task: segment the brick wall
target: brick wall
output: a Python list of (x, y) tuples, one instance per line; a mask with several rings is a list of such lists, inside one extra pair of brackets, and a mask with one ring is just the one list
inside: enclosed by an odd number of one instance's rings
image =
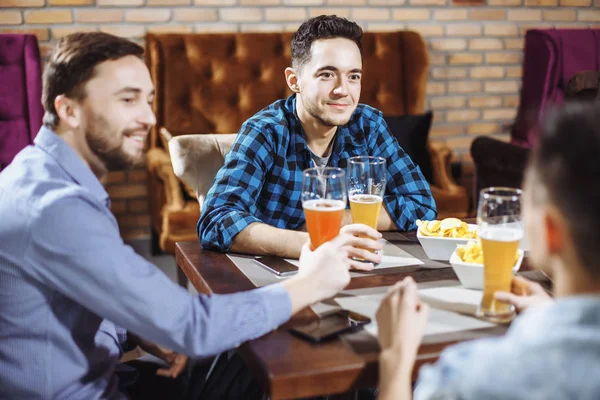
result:
[[(431, 63), (427, 106), (435, 111), (435, 121), (431, 136), (446, 143), (453, 148), (457, 159), (466, 165), (470, 163), (468, 151), (472, 138), (482, 134), (491, 134), (504, 139), (503, 126), (515, 118), (518, 101), (524, 32), (531, 27), (600, 27), (600, 0), (483, 0), (481, 6), (463, 6), (448, 0), (0, 0), (0, 32), (31, 32), (37, 35), (43, 55), (48, 54), (54, 40), (72, 32), (83, 30), (99, 30), (127, 37), (142, 42), (145, 32), (167, 32), (293, 31), (307, 17), (332, 13), (355, 20), (367, 31), (409, 29), (421, 32), (428, 44)], [(113, 208), (125, 237), (147, 235), (149, 223), (144, 169), (124, 173), (110, 174), (105, 183), (113, 200)]]

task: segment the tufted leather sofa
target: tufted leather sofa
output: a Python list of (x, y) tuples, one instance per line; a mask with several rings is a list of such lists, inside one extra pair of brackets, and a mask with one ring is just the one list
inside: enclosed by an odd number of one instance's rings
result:
[[(272, 102), (290, 95), (284, 77), (284, 69), (290, 65), (290, 48), (291, 33), (231, 33), (227, 34), (148, 34), (146, 38), (146, 58), (156, 90), (154, 109), (158, 121), (148, 140), (147, 165), (149, 172), (149, 196), (153, 237), (157, 248), (173, 253), (175, 242), (196, 239), (195, 225), (199, 217), (199, 209), (195, 191), (175, 177), (168, 152), (168, 144), (159, 131), (164, 127), (174, 136), (194, 134), (221, 134), (236, 133), (245, 120)], [(363, 40), (363, 62), (364, 76), (360, 101), (380, 109), (386, 115), (421, 114), (424, 110), (428, 69), (428, 56), (423, 39), (416, 32), (402, 31), (381, 33), (365, 33)], [(432, 188), (441, 216), (467, 216), (468, 198), (465, 190), (454, 183), (449, 174), (450, 149), (438, 144), (430, 144), (434, 174), (434, 184)]]
[(40, 56), (37, 39), (34, 35), (10, 34), (1, 34), (0, 39), (0, 171), (9, 164), (17, 153), (26, 146), (32, 143), (42, 123), (43, 109), (41, 102), (42, 83), (41, 78)]

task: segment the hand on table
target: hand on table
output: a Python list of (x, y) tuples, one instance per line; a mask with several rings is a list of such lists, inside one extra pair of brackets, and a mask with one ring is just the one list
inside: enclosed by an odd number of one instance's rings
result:
[(402, 355), (402, 358), (408, 358), (414, 361), (423, 336), (428, 317), (429, 307), (420, 300), (417, 290), (417, 286), (412, 277), (406, 277), (388, 290), (380, 305), (376, 314), (379, 340), (382, 351), (391, 350)]
[(553, 301), (550, 295), (537, 283), (518, 276), (514, 276), (511, 283), (511, 293), (503, 292), (496, 292), (494, 296), (496, 300), (514, 305), (519, 314), (529, 308), (533, 307)]

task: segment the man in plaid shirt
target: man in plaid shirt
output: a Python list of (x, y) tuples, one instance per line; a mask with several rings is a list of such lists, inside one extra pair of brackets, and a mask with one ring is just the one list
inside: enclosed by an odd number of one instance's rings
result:
[[(366, 105), (358, 104), (361, 88), (362, 68), (361, 29), (357, 24), (335, 16), (320, 16), (304, 22), (292, 39), (292, 67), (285, 69), (287, 83), (294, 94), (287, 99), (277, 101), (259, 112), (244, 123), (207, 196), (197, 228), (202, 247), (215, 250), (298, 257), (303, 243), (308, 240), (308, 234), (303, 231), (305, 221), (301, 201), (302, 170), (316, 166), (332, 166), (346, 168), (348, 157), (364, 155), (378, 156), (387, 159), (387, 184), (377, 228), (381, 231), (414, 229), (416, 219), (435, 219), (436, 207), (429, 186), (420, 170), (392, 137), (380, 111)], [(350, 212), (346, 210), (344, 224), (351, 223)]]

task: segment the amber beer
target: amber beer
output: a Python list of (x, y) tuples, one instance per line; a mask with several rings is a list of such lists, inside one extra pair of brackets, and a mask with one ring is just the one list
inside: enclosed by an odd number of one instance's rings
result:
[(359, 223), (367, 225), (377, 230), (377, 223), (382, 203), (382, 197), (377, 195), (363, 194), (358, 194), (350, 196), (350, 206), (353, 223)]
[(498, 291), (511, 292), (512, 269), (515, 263), (515, 257), (522, 235), (522, 230), (499, 227), (493, 227), (480, 232), (480, 238), (482, 245), (484, 260), (484, 288), (483, 297), (481, 305), (481, 311), (485, 314), (493, 315), (500, 318), (504, 315), (509, 317), (514, 313), (511, 305), (494, 300), (494, 293)]
[(312, 245), (315, 249), (324, 243), (334, 238), (338, 235), (341, 228), (345, 205), (344, 201), (338, 200), (319, 199), (304, 201), (303, 206), (307, 227)]

